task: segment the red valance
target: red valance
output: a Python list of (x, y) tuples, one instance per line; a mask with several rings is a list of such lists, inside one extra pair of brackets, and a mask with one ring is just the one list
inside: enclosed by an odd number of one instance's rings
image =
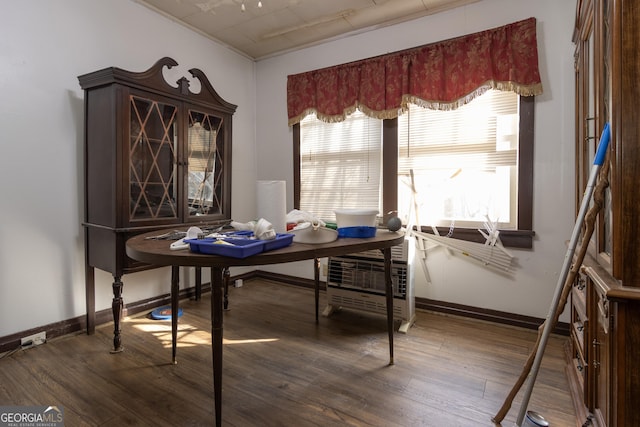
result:
[(292, 125), (301, 121), (306, 115), (315, 113), (319, 119), (328, 122), (341, 121), (357, 109), (369, 116), (381, 119), (395, 118), (407, 109), (409, 103), (434, 109), (447, 110), (454, 109), (468, 102), (488, 89), (510, 90), (526, 97), (542, 94), (542, 85), (539, 76), (535, 17), (497, 28), (436, 43), (359, 61), (288, 76), (287, 87), (288, 123)]

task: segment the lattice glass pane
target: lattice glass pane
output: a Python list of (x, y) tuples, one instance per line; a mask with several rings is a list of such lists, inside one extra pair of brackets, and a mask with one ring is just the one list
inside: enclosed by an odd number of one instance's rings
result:
[(224, 150), (222, 126), (224, 121), (220, 118), (205, 113), (189, 110), (188, 137), (188, 190), (189, 216), (218, 214), (222, 213), (223, 199), (223, 178)]
[(178, 214), (176, 206), (176, 176), (177, 112), (176, 106), (131, 95), (130, 104), (131, 113), (130, 120), (130, 161), (129, 165), (130, 185), (130, 220), (142, 220), (162, 218), (177, 218)]

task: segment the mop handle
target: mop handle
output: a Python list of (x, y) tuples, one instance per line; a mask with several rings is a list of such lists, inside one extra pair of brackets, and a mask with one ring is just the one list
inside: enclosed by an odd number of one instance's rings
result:
[(601, 166), (604, 162), (606, 155), (607, 150), (610, 140), (610, 126), (608, 122), (606, 122), (604, 127), (594, 160), (594, 165)]
[(575, 224), (554, 295), (541, 337), (533, 364), (531, 368), (527, 386), (516, 422), (516, 426), (521, 427), (524, 419), (528, 404), (542, 359), (545, 348), (553, 327), (552, 320), (555, 316), (557, 310), (564, 285), (568, 274), (587, 210), (592, 196), (596, 179), (600, 168), (604, 161), (610, 140), (610, 128), (609, 123), (606, 123), (603, 129), (591, 170), (586, 190), (582, 200), (582, 204)]

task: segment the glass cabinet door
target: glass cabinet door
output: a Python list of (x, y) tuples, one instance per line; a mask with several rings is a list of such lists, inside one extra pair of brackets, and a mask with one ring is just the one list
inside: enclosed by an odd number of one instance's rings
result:
[(219, 215), (223, 213), (223, 190), (225, 150), (224, 138), (223, 119), (214, 115), (189, 109), (188, 113), (187, 146), (187, 163), (188, 167), (187, 182), (188, 216), (192, 217), (208, 215)]
[(176, 205), (177, 191), (176, 168), (178, 107), (165, 102), (131, 95), (130, 100), (129, 170), (129, 218), (131, 222), (165, 219), (178, 219), (179, 212)]
[[(610, 121), (610, 95), (609, 90), (611, 75), (610, 64), (609, 2), (604, 0), (585, 0), (580, 11), (580, 29), (573, 35), (576, 46), (576, 161), (576, 214), (581, 203), (591, 170), (597, 147), (605, 123)], [(611, 195), (610, 188), (606, 188), (603, 202), (604, 206), (599, 214), (595, 232), (591, 238), (590, 252), (605, 269), (609, 269), (612, 250), (612, 238)]]

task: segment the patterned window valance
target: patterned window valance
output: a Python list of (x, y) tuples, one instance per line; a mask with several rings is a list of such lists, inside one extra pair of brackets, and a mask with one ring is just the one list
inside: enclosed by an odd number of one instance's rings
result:
[(292, 125), (299, 122), (307, 115), (315, 113), (319, 119), (328, 122), (341, 121), (357, 109), (369, 116), (381, 119), (395, 118), (405, 110), (410, 102), (431, 109), (450, 110), (465, 104), (488, 89), (510, 90), (524, 96), (533, 96), (543, 93), (539, 74), (535, 17), (521, 21), (497, 28), (436, 43), (359, 61), (288, 76), (287, 93), (288, 123)]

